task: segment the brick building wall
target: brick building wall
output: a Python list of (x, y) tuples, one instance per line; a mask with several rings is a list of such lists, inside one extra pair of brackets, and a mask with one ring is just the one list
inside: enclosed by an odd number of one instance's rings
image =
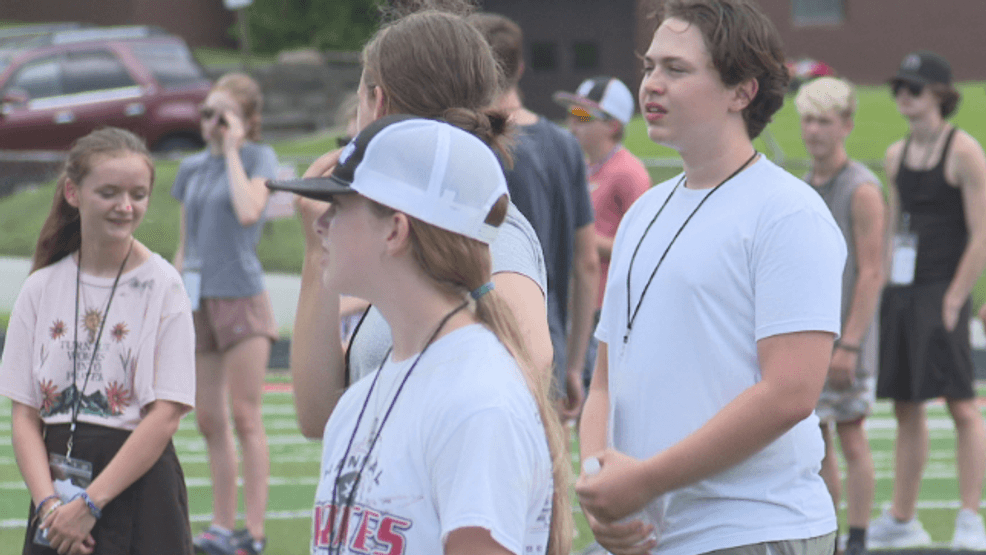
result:
[(191, 46), (236, 47), (236, 42), (229, 37), (227, 31), (235, 22), (235, 14), (225, 9), (221, 0), (98, 0), (78, 1), (56, 0), (32, 0), (28, 1), (0, 1), (0, 20), (24, 22), (76, 22), (100, 25), (156, 25), (184, 38)]

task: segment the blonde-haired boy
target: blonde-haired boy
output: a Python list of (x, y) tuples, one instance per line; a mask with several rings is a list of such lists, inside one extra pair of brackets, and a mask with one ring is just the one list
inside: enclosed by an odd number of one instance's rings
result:
[(845, 140), (853, 129), (856, 100), (852, 85), (844, 80), (831, 77), (821, 77), (802, 86), (794, 101), (800, 116), (802, 137), (811, 160), (810, 170), (804, 178), (824, 199), (845, 237), (848, 253), (843, 279), (842, 308), (842, 334), (833, 351), (828, 378), (816, 409), (826, 447), (821, 472), (837, 507), (841, 493), (841, 481), (831, 428), (834, 424), (847, 465), (847, 494), (849, 537), (845, 553), (851, 555), (866, 553), (865, 537), (874, 498), (874, 468), (863, 421), (871, 411), (874, 400), (877, 363), (877, 327), (874, 322), (884, 279), (883, 258), (886, 207), (877, 176), (862, 164), (849, 158), (845, 148)]

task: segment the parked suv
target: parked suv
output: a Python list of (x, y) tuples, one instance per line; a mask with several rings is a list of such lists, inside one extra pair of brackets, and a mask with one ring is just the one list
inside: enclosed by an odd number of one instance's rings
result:
[(78, 138), (101, 126), (114, 126), (128, 129), (143, 137), (154, 151), (197, 149), (204, 145), (200, 135), (198, 107), (206, 97), (211, 83), (182, 40), (158, 28), (145, 26), (115, 27), (65, 27), (12, 29), (0, 34), (0, 149), (66, 150)]

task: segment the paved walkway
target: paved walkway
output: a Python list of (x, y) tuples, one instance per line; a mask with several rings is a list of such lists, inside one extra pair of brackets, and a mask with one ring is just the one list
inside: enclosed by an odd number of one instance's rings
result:
[[(289, 335), (293, 326), (300, 286), (300, 276), (290, 274), (274, 273), (267, 273), (265, 278), (279, 329), (283, 335)], [(0, 312), (9, 313), (12, 309), (20, 289), (30, 270), (30, 260), (23, 258), (14, 258), (0, 257)]]

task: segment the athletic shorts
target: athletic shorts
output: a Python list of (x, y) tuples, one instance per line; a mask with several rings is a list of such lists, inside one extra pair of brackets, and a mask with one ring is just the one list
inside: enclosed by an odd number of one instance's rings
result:
[(852, 385), (849, 389), (835, 389), (827, 382), (820, 396), (816, 410), (816, 414), (821, 422), (835, 422), (840, 423), (856, 421), (871, 414), (875, 398), (876, 377), (873, 369), (868, 370), (861, 368), (857, 368)]
[[(189, 520), (188, 498), (183, 473), (173, 445), (170, 440), (159, 460), (141, 477), (102, 508), (102, 516), (96, 523), (91, 533), (96, 543), (96, 553), (100, 555), (117, 555), (158, 554), (191, 555), (193, 551), (192, 538)], [(130, 435), (129, 431), (84, 423), (77, 424), (72, 457), (91, 462), (94, 480), (107, 465)], [(65, 454), (69, 424), (46, 426), (45, 442), (48, 453)], [(32, 543), (39, 522), (32, 522), (27, 527), (22, 555), (56, 555), (57, 551)], [(32, 500), (28, 520), (32, 519), (35, 508)]]
[(200, 310), (192, 312), (196, 337), (196, 352), (223, 352), (245, 339), (256, 336), (264, 336), (276, 341), (279, 337), (277, 327), (268, 293), (265, 291), (250, 297), (226, 298), (201, 298)]
[(837, 533), (833, 532), (829, 534), (813, 538), (797, 540), (784, 540), (733, 547), (706, 553), (705, 555), (831, 555), (834, 550)]
[(961, 309), (956, 327), (950, 332), (945, 329), (942, 319), (942, 304), (948, 281), (929, 284), (905, 286), (889, 286), (884, 290), (881, 308), (880, 327), (879, 371), (877, 385), (877, 397), (903, 401), (921, 401), (941, 397), (952, 399), (968, 399), (974, 397), (974, 369), (971, 353), (969, 325), (971, 312), (971, 302), (967, 300)]

